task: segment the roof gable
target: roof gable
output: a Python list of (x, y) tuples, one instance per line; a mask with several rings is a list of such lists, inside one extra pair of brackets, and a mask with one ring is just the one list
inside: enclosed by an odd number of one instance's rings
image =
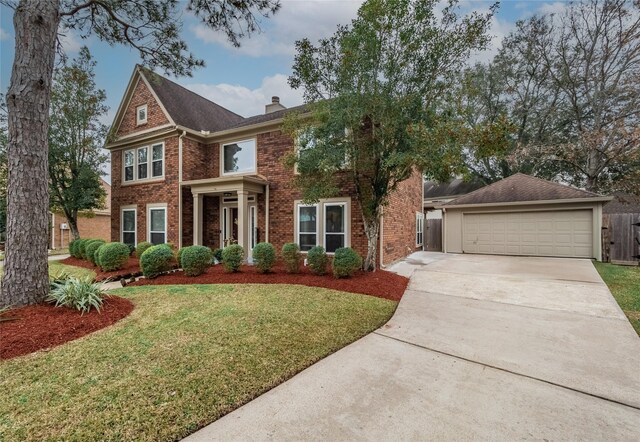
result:
[(545, 180), (520, 173), (518, 173), (499, 181), (465, 195), (461, 196), (446, 204), (446, 206), (479, 204), (502, 203), (536, 201), (545, 201), (574, 199), (595, 198), (600, 197), (600, 195), (573, 187)]

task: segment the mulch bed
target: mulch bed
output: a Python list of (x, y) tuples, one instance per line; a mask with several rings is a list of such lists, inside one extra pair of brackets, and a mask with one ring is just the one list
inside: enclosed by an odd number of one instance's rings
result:
[(279, 264), (274, 267), (271, 274), (259, 274), (255, 266), (243, 265), (240, 273), (225, 273), (222, 265), (217, 265), (209, 268), (205, 274), (195, 277), (185, 276), (182, 271), (166, 274), (154, 279), (141, 279), (128, 285), (136, 286), (141, 285), (195, 284), (294, 284), (319, 287), (354, 293), (369, 295), (396, 301), (400, 300), (408, 284), (408, 278), (381, 269), (374, 272), (358, 272), (352, 278), (336, 279), (330, 274), (320, 276), (312, 274), (308, 267), (303, 267), (299, 274), (287, 274), (283, 265)]
[(0, 321), (0, 359), (8, 359), (60, 345), (111, 325), (130, 314), (134, 307), (133, 303), (126, 299), (115, 296), (107, 297), (100, 312), (93, 310), (87, 313), (82, 314), (78, 311), (64, 307), (56, 307), (51, 304), (40, 304), (14, 309), (4, 313), (2, 318), (15, 317), (20, 319), (8, 321)]
[(97, 273), (96, 281), (115, 280), (141, 274), (138, 258), (130, 257), (124, 267), (119, 270), (108, 272), (103, 272), (99, 267), (95, 266), (88, 261), (71, 257), (66, 258), (66, 259), (59, 261), (60, 263), (90, 269)]

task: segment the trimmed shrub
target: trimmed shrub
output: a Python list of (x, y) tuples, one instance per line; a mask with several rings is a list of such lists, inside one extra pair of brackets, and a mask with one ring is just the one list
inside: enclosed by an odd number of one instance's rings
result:
[(121, 269), (127, 261), (130, 255), (129, 247), (125, 244), (120, 242), (114, 242), (100, 246), (98, 250), (99, 251), (98, 260), (100, 266), (103, 271), (113, 271)]
[(154, 245), (149, 242), (145, 241), (142, 242), (138, 243), (135, 249), (135, 254), (137, 258), (140, 258), (145, 251)]
[(230, 272), (230, 273), (239, 271), (241, 265), (244, 261), (244, 250), (241, 245), (236, 244), (232, 244), (224, 248), (222, 252), (222, 262), (226, 272)]
[(184, 247), (180, 249), (179, 249), (175, 255), (176, 257), (177, 264), (179, 268), (182, 268), (182, 255), (185, 250), (188, 247)]
[(143, 253), (140, 259), (140, 265), (143, 275), (147, 278), (152, 279), (169, 270), (173, 267), (175, 260), (173, 253), (170, 247), (165, 244), (159, 244), (161, 245), (156, 245), (149, 248)]
[(68, 245), (69, 250), (69, 254), (73, 257), (75, 257), (77, 246), (77, 244), (78, 240), (74, 239), (75, 240), (71, 240)]
[(320, 246), (313, 246), (309, 251), (307, 255), (307, 259), (308, 265), (313, 274), (319, 275), (323, 275), (326, 273), (327, 261), (327, 256), (324, 248)]
[(83, 244), (85, 240), (83, 239), (78, 239), (73, 241), (73, 247), (70, 246), (70, 255), (78, 259), (82, 259), (81, 248), (80, 250), (81, 244)]
[(90, 240), (86, 239), (82, 239), (78, 241), (77, 250), (77, 258), (84, 259), (86, 259), (86, 254), (85, 256), (86, 250), (86, 246)]
[(254, 263), (257, 268), (259, 273), (266, 273), (270, 272), (276, 260), (276, 253), (273, 245), (269, 243), (264, 242), (256, 244), (252, 251), (252, 255)]
[(344, 278), (352, 276), (355, 272), (361, 268), (362, 264), (362, 259), (351, 247), (345, 247), (343, 248), (338, 248), (335, 252), (332, 264), (333, 274), (336, 278)]
[(223, 258), (222, 253), (223, 255), (223, 249), (219, 248), (218, 248), (213, 251), (213, 257), (218, 263), (222, 263), (223, 262)]
[(85, 252), (87, 260), (91, 262), (91, 263), (95, 265), (96, 263), (95, 256), (98, 249), (98, 248), (106, 243), (104, 240), (93, 240), (88, 243), (85, 247)]
[(208, 247), (197, 245), (187, 247), (180, 250), (181, 254), (181, 264), (185, 275), (190, 276), (197, 276), (203, 274), (210, 265), (212, 256), (212, 251)]
[(299, 273), (300, 264), (301, 260), (301, 255), (299, 246), (295, 243), (285, 243), (282, 249), (282, 254), (286, 269), (287, 273)]
[(129, 255), (132, 256), (134, 255), (136, 250), (136, 246), (133, 244), (126, 244), (129, 250)]
[(99, 311), (107, 294), (101, 283), (95, 283), (90, 279), (67, 278), (66, 280), (54, 283), (51, 291), (46, 300), (47, 302), (54, 303), (56, 307), (64, 306), (78, 310), (84, 313), (89, 311), (93, 308)]
[(100, 256), (100, 252), (103, 247), (109, 243), (106, 243), (98, 247), (94, 254), (94, 264), (100, 267), (101, 265), (99, 260)]

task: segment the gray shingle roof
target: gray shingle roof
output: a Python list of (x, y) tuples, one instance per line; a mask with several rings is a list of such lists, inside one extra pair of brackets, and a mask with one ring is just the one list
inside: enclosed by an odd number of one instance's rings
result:
[(640, 213), (640, 196), (621, 192), (615, 192), (612, 200), (603, 206), (603, 213), (607, 214), (622, 213)]
[(445, 205), (448, 206), (476, 204), (540, 201), (600, 197), (600, 195), (590, 192), (565, 185), (518, 173), (502, 180), (457, 198)]
[(198, 131), (203, 130), (213, 132), (228, 128), (244, 120), (243, 117), (167, 79), (146, 69), (141, 68), (150, 85), (176, 124)]
[(461, 179), (454, 179), (448, 182), (426, 181), (424, 183), (424, 199), (426, 200), (451, 196), (463, 195), (485, 186), (485, 184), (478, 180), (469, 181), (465, 181)]

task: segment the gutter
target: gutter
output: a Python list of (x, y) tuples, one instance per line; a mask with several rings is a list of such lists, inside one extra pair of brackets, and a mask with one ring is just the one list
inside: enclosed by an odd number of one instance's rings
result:
[(496, 202), (472, 204), (444, 204), (435, 206), (436, 209), (450, 209), (479, 208), (490, 207), (513, 206), (545, 205), (552, 204), (575, 203), (584, 203), (607, 202), (614, 198), (610, 196), (600, 196), (598, 197), (576, 198), (549, 200), (523, 201), (511, 202)]

